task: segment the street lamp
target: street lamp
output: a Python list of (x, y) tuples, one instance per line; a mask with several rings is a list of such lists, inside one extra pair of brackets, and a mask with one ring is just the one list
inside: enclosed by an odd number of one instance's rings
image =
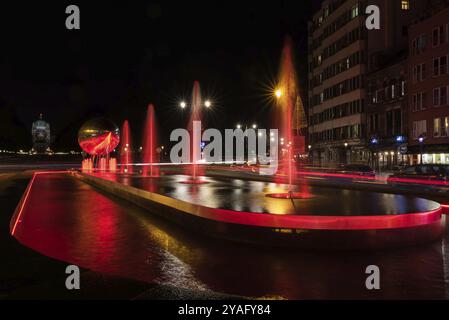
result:
[(252, 127), (253, 129), (257, 129), (257, 124), (253, 124)]
[(425, 140), (425, 136), (424, 135), (420, 135), (418, 139), (419, 144), (420, 148), (420, 164), (424, 163), (423, 162), (423, 144)]
[[(373, 137), (370, 142), (372, 146), (372, 152), (371, 150), (372, 158), (372, 163), (375, 171), (376, 169), (376, 164), (378, 164), (378, 169), (380, 173), (380, 164), (379, 159), (380, 159), (378, 150), (377, 149), (378, 144), (379, 142), (378, 138), (374, 137)], [(373, 155), (376, 154), (376, 156)]]
[(183, 100), (180, 104), (180, 106), (183, 110), (186, 106), (186, 104)]
[(236, 127), (237, 129), (241, 129), (241, 124), (237, 124)]
[(207, 108), (211, 107), (212, 104), (210, 100), (206, 100), (205, 103), (205, 107)]
[(276, 89), (275, 94), (275, 95), (278, 99), (282, 97), (282, 90), (281, 89)]

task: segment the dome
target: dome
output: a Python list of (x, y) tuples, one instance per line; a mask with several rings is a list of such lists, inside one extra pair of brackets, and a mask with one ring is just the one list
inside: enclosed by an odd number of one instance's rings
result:
[(83, 151), (91, 155), (107, 155), (115, 149), (119, 143), (120, 139), (120, 131), (116, 124), (110, 120), (105, 118), (95, 118), (84, 123), (78, 133), (78, 142)]

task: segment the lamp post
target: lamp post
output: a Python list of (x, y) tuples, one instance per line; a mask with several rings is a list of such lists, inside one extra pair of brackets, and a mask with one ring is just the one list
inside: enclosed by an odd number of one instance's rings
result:
[(310, 165), (313, 165), (312, 152), (312, 145), (308, 145), (308, 158), (309, 158), (308, 160)]
[(420, 164), (424, 163), (423, 162), (423, 144), (425, 140), (425, 139), (424, 135), (420, 135), (418, 139), (419, 144), (420, 148)]

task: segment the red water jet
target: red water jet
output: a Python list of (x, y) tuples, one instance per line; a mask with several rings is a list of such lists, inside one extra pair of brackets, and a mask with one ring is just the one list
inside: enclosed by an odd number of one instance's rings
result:
[(125, 120), (122, 127), (122, 135), (121, 142), (122, 142), (120, 150), (121, 168), (121, 173), (132, 173), (133, 171), (132, 163), (131, 142), (130, 128), (128, 120)]
[(159, 166), (154, 164), (160, 163), (159, 154), (157, 151), (157, 131), (155, 113), (153, 103), (148, 106), (146, 119), (144, 127), (143, 146), (143, 160), (142, 158), (144, 164), (142, 173), (144, 176), (155, 177), (159, 177)]
[(199, 137), (196, 136), (197, 134), (194, 129), (194, 121), (202, 121), (201, 109), (202, 103), (201, 98), (200, 85), (198, 81), (195, 81), (192, 93), (192, 98), (191, 113), (187, 128), (190, 134), (191, 148), (191, 165), (186, 166), (186, 175), (190, 176), (189, 180), (182, 182), (188, 184), (198, 184), (207, 183), (207, 182), (198, 178), (199, 177), (204, 175), (204, 168), (198, 163), (201, 159), (201, 132), (199, 132)]
[[(280, 139), (279, 162), (279, 169), (276, 179), (279, 184), (287, 178), (288, 188), (284, 198), (307, 198), (307, 186), (302, 186), (300, 194), (293, 192), (293, 180), (297, 174), (296, 164), (294, 161), (294, 155), (305, 152), (304, 135), (300, 130), (307, 126), (303, 105), (300, 97), (297, 77), (293, 60), (292, 40), (287, 36), (282, 53), (281, 64), (279, 75), (278, 86), (276, 89), (276, 112), (277, 126), (279, 129)], [(280, 198), (279, 194), (275, 198)]]

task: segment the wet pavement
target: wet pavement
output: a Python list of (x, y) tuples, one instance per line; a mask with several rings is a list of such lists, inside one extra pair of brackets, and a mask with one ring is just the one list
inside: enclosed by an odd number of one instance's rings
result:
[[(195, 234), (154, 217), (151, 213), (97, 191), (88, 185), (63, 173), (37, 176), (15, 235), (21, 243), (45, 255), (103, 273), (122, 276), (132, 279), (201, 292), (215, 291), (243, 296), (295, 299), (333, 299), (370, 298), (399, 299), (403, 298), (420, 299), (448, 299), (449, 250), (448, 246), (449, 234), (447, 227), (444, 238), (436, 243), (412, 248), (378, 252), (342, 252), (308, 251), (240, 245)], [(365, 287), (365, 268), (372, 264), (378, 265), (381, 271), (381, 291), (368, 291)]]

